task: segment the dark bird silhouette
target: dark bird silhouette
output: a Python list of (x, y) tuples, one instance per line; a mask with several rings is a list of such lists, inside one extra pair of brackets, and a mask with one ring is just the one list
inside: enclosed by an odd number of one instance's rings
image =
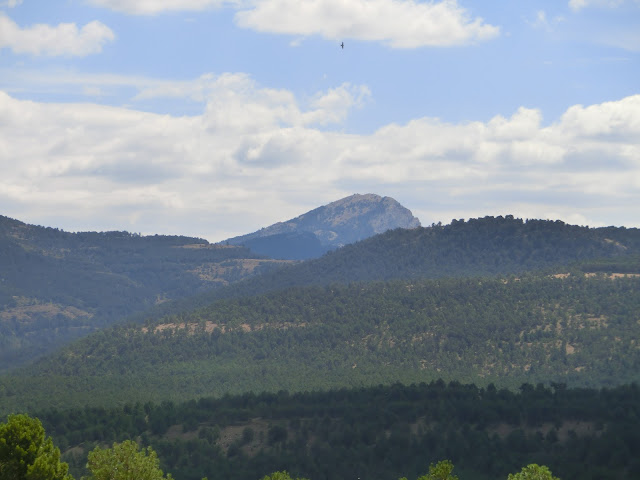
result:
[(344, 49), (344, 42), (341, 43), (341, 48)]

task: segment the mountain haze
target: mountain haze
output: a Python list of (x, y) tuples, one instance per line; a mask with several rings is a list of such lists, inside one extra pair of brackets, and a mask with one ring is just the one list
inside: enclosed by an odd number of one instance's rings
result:
[(243, 247), (213, 245), (202, 239), (182, 236), (143, 236), (126, 232), (86, 232), (72, 233), (53, 228), (31, 225), (0, 215), (0, 372), (25, 363), (69, 341), (160, 303), (225, 285), (269, 268), (279, 268), (284, 262), (266, 259)]
[(329, 250), (336, 248), (397, 228), (413, 229), (420, 226), (420, 222), (411, 212), (391, 197), (383, 197), (373, 194), (356, 194), (315, 209), (288, 221), (280, 222), (252, 233), (228, 239), (226, 243), (233, 245), (243, 245), (258, 253), (274, 258), (304, 259), (317, 257)]
[(256, 233), (221, 244), (210, 244), (204, 239), (182, 236), (151, 235), (145, 236), (124, 231), (71, 233), (54, 228), (31, 225), (0, 215), (0, 373), (28, 362), (72, 340), (163, 303), (232, 284), (245, 278), (279, 268), (291, 261), (319, 256), (329, 249), (367, 237), (391, 228), (416, 226), (420, 224), (409, 211), (391, 198), (368, 194), (348, 197)]

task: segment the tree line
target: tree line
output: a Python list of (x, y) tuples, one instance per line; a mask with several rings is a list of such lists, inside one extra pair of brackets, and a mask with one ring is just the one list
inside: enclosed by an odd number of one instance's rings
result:
[[(60, 412), (50, 411), (34, 417), (22, 414), (12, 415), (0, 427), (0, 479), (72, 480), (71, 474), (88, 479), (164, 479), (163, 469), (186, 479), (217, 478), (279, 480), (291, 480), (290, 476), (308, 478), (381, 478), (458, 479), (452, 473), (453, 463), (463, 479), (507, 478), (511, 480), (555, 479), (543, 461), (563, 478), (609, 479), (638, 478), (640, 463), (634, 453), (639, 446), (640, 390), (635, 384), (611, 390), (571, 389), (559, 383), (550, 388), (525, 384), (516, 392), (439, 381), (428, 384), (297, 394), (252, 394), (180, 404), (128, 405), (119, 409)], [(245, 424), (256, 425), (256, 419), (269, 422), (264, 438), (247, 426), (231, 445), (220, 438), (227, 428)], [(119, 432), (119, 438), (97, 438), (97, 426), (122, 421), (127, 418), (137, 418)], [(69, 448), (59, 430), (77, 427), (84, 422), (87, 428), (78, 430), (82, 443)], [(171, 422), (185, 422), (154, 429), (151, 418), (169, 418)], [(567, 423), (578, 431), (561, 432)], [(501, 410), (515, 406), (510, 417)], [(437, 461), (446, 455), (454, 461)], [(45, 427), (54, 437), (45, 437)], [(428, 474), (424, 474), (425, 464), (430, 464)], [(264, 470), (276, 473), (264, 477)]]
[(135, 439), (144, 447), (152, 447), (158, 454), (162, 469), (186, 480), (209, 480), (261, 478), (266, 472), (288, 470), (292, 475), (319, 480), (365, 478), (415, 478), (423, 474), (425, 465), (446, 457), (455, 463), (462, 478), (473, 480), (504, 478), (528, 463), (546, 464), (562, 478), (601, 479), (632, 479), (640, 476), (640, 462), (636, 454), (640, 446), (640, 388), (635, 384), (608, 389), (570, 388), (563, 384), (549, 386), (525, 384), (515, 391), (439, 380), (428, 383), (297, 393), (280, 392), (203, 398), (186, 402), (134, 403), (115, 408), (52, 409), (35, 413), (62, 451), (62, 457), (76, 477), (86, 475), (87, 453), (96, 448)]

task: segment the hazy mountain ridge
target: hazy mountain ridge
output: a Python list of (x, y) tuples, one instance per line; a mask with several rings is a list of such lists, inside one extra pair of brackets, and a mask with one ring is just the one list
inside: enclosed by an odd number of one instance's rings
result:
[[(214, 245), (186, 237), (143, 237), (125, 232), (115, 232), (71, 234), (53, 229), (28, 226), (4, 217), (0, 231), (0, 256), (3, 260), (3, 280), (0, 284), (0, 342), (3, 368), (32, 359), (35, 355), (94, 329), (124, 318), (137, 310), (141, 312), (139, 320), (156, 319), (168, 315), (187, 315), (222, 298), (234, 298), (305, 285), (451, 277), (473, 277), (517, 274), (540, 270), (565, 271), (576, 261), (590, 262), (593, 271), (621, 271), (640, 274), (636, 255), (640, 254), (640, 230), (614, 227), (592, 228), (568, 225), (558, 221), (527, 220), (499, 216), (453, 222), (447, 225), (390, 230), (331, 252), (320, 258), (281, 268), (283, 262), (268, 261), (239, 246)], [(251, 273), (259, 275), (227, 287), (211, 289), (215, 285), (241, 279)], [(279, 271), (264, 272), (270, 265)]]
[(147, 309), (155, 304), (226, 284), (268, 268), (281, 266), (282, 262), (269, 261), (243, 247), (211, 245), (204, 239), (178, 236), (142, 236), (126, 232), (88, 232), (72, 233), (53, 228), (30, 225), (0, 215), (0, 366), (0, 371), (28, 361), (90, 331), (113, 323), (135, 312)]
[[(277, 237), (280, 242), (289, 242), (297, 254), (296, 259), (317, 257), (331, 249), (355, 242), (397, 228), (413, 229), (420, 226), (420, 222), (410, 211), (392, 198), (379, 196), (374, 194), (353, 195), (317, 208), (290, 220), (278, 223), (249, 234), (231, 238), (224, 242), (234, 245), (244, 245), (255, 251), (273, 257), (286, 255), (283, 249), (276, 250), (264, 240)], [(308, 244), (308, 252), (303, 246)]]
[[(157, 235), (144, 236), (124, 231), (70, 233), (56, 228), (32, 225), (0, 215), (0, 372), (29, 361), (73, 339), (164, 302), (190, 296), (236, 282), (244, 278), (282, 267), (287, 261), (267, 259), (265, 255), (280, 259), (301, 259), (320, 256), (338, 243), (322, 244), (316, 233), (340, 238), (347, 243), (391, 226), (419, 224), (406, 209), (392, 199), (375, 195), (355, 195), (316, 209), (296, 219), (303, 229), (294, 229), (292, 222), (279, 224), (268, 231), (276, 234), (254, 238), (246, 247), (229, 242), (214, 245), (203, 239), (193, 237)], [(303, 230), (314, 227), (316, 232)]]

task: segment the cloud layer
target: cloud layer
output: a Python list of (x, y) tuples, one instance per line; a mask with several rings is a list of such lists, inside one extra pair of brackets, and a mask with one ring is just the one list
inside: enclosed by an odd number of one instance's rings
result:
[(100, 21), (93, 21), (78, 29), (75, 23), (62, 23), (56, 26), (52, 26), (44, 24), (38, 24), (25, 28), (21, 27), (0, 11), (0, 48), (10, 48), (15, 54), (24, 54), (54, 56), (68, 55), (73, 56), (84, 56), (100, 52), (105, 44), (115, 39), (115, 33)]
[(466, 10), (458, 5), (455, 0), (447, 0), (437, 3), (424, 3), (411, 0), (358, 0), (347, 2), (340, 0), (309, 0), (302, 2), (295, 0), (268, 0), (256, 3), (255, 8), (239, 12), (236, 16), (237, 23), (242, 27), (264, 32), (297, 35), (319, 35), (331, 39), (355, 39), (367, 41), (380, 41), (396, 48), (412, 48), (424, 46), (443, 46), (462, 45), (493, 38), (499, 34), (499, 28), (487, 24), (480, 18), (472, 18)]
[(238, 3), (233, 0), (88, 0), (88, 3), (100, 7), (107, 8), (125, 13), (137, 15), (153, 15), (173, 11), (197, 11), (209, 8), (217, 8), (227, 4)]
[(201, 116), (179, 117), (90, 104), (48, 104), (20, 100), (0, 91), (0, 202), (19, 218), (24, 211), (38, 218), (70, 215), (75, 229), (91, 229), (96, 216), (103, 225), (148, 233), (194, 233), (216, 241), (282, 220), (355, 192), (371, 192), (398, 197), (426, 223), (463, 216), (510, 213), (522, 216), (560, 218), (577, 223), (615, 223), (615, 218), (635, 218), (640, 200), (640, 94), (596, 105), (571, 107), (555, 122), (544, 127), (539, 110), (521, 108), (509, 117), (496, 116), (489, 121), (453, 124), (426, 117), (400, 125), (390, 124), (369, 135), (355, 135), (317, 128), (338, 123), (370, 97), (367, 87), (345, 84), (319, 93), (304, 106), (290, 91), (264, 88), (242, 73), (199, 78), (191, 84), (160, 85), (139, 95), (192, 95), (194, 85), (207, 85), (198, 91), (206, 105)]
[(457, 0), (443, 0), (439, 2), (421, 2), (414, 0), (353, 0), (346, 2), (342, 0), (193, 0), (91, 0), (91, 4), (134, 15), (151, 15), (174, 11), (201, 10), (226, 6), (238, 9), (235, 18), (239, 26), (261, 32), (301, 36), (318, 35), (330, 39), (352, 39), (381, 42), (395, 48), (413, 48), (427, 46), (445, 46), (464, 45), (495, 38), (499, 33), (499, 28), (484, 22), (482, 18), (473, 18), (467, 10), (457, 4)]
[(569, 3), (570, 8), (575, 11), (578, 11), (588, 7), (615, 8), (620, 6), (626, 3), (635, 3), (640, 4), (637, 0), (570, 0)]

